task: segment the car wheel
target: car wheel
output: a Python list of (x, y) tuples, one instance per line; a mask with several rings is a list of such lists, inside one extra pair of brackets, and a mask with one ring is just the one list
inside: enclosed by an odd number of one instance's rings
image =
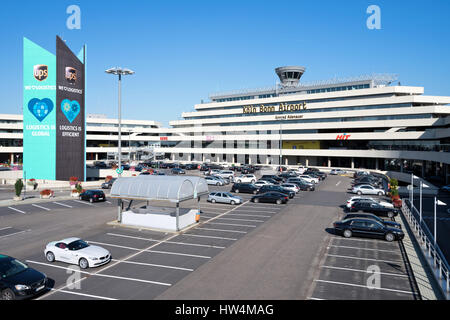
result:
[(389, 218), (393, 218), (394, 217), (394, 213), (392, 212), (388, 212), (388, 216)]
[(8, 288), (2, 291), (2, 295), (1, 296), (2, 300), (13, 300), (15, 299), (15, 295), (13, 291), (10, 289)]
[(347, 229), (345, 230), (344, 230), (343, 234), (345, 238), (349, 238), (352, 237), (352, 231)]
[(381, 192), (378, 192), (379, 197), (380, 196), (384, 194), (380, 191)]
[(363, 193), (361, 191), (357, 191), (357, 194), (360, 195)]
[(282, 201), (278, 199), (277, 201), (276, 199), (276, 204), (278, 204), (278, 205), (282, 203)]
[(82, 198), (83, 197), (79, 196), (79, 200), (82, 200)]
[(46, 257), (47, 261), (52, 262), (56, 261), (55, 260), (55, 254), (54, 256), (53, 252), (49, 251), (48, 253), (47, 251)]
[(252, 201), (255, 203), (259, 203), (259, 199), (257, 198), (256, 198)]
[(252, 181), (251, 179), (251, 182), (253, 185), (256, 181), (253, 179)]
[(216, 186), (219, 186), (220, 184), (220, 182), (218, 182), (217, 181)]
[(91, 203), (93, 203), (93, 198), (90, 198), (89, 201)]
[(394, 235), (391, 233), (387, 233), (385, 236), (386, 241), (391, 242), (395, 239)]
[(235, 205), (235, 201), (233, 200), (231, 200), (230, 204), (233, 205)]
[(88, 262), (85, 258), (81, 258), (79, 261), (79, 265), (81, 269), (87, 269), (89, 266)]
[(216, 200), (214, 199), (211, 200), (212, 203), (216, 203)]
[(254, 193), (252, 194), (256, 194), (255, 195), (259, 192), (256, 190), (252, 192)]
[(239, 189), (237, 189), (236, 188), (235, 193), (239, 193)]

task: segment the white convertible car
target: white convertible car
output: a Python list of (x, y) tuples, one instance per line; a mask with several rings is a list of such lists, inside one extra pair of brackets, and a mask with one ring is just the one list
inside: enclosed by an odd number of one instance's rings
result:
[(109, 251), (98, 246), (91, 245), (79, 238), (68, 238), (61, 240), (48, 243), (44, 251), (46, 259), (50, 262), (59, 261), (77, 265), (84, 269), (91, 267), (96, 267), (108, 263), (111, 259), (111, 255)]

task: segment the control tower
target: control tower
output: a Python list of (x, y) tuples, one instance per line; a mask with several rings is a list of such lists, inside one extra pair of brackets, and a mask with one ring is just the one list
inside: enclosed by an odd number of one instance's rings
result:
[(299, 66), (285, 66), (283, 67), (279, 67), (275, 69), (275, 71), (280, 79), (282, 87), (293, 87), (297, 86), (301, 77), (305, 71), (305, 67)]

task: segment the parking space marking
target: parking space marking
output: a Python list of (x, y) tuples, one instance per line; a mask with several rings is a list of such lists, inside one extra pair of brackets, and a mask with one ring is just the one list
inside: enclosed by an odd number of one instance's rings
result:
[[(171, 284), (156, 281), (146, 280), (134, 278), (125, 277), (110, 275), (97, 273), (93, 273), (85, 271), (78, 270), (75, 272), (77, 272), (91, 276), (96, 276), (100, 277), (113, 278), (117, 279), (124, 280), (139, 282), (154, 284), (165, 286), (171, 286)], [(74, 271), (73, 270), (73, 269), (66, 267), (59, 266), (46, 263), (38, 262), (30, 260), (26, 260), (26, 262), (34, 264), (42, 265), (61, 269)]]
[(311, 297), (307, 300), (326, 300), (324, 299)]
[[(238, 221), (242, 221), (255, 222), (262, 223), (265, 221), (260, 220), (246, 219), (242, 219), (230, 218), (226, 218), (218, 217), (217, 220), (229, 220)], [(210, 218), (209, 216), (208, 218)]]
[(74, 207), (66, 204), (61, 203), (54, 201), (56, 202), (52, 202), (55, 204), (66, 207), (71, 208), (72, 208)]
[(0, 232), (2, 230), (10, 229), (13, 227), (3, 227), (5, 228), (0, 228)]
[(26, 230), (20, 231), (13, 233), (1, 236), (0, 235), (0, 239), (3, 238), (11, 236), (18, 234), (22, 234), (21, 233), (32, 231), (30, 229)]
[(395, 289), (383, 288), (372, 287), (370, 288), (366, 285), (362, 285), (349, 283), (339, 282), (324, 280), (318, 279), (313, 281), (319, 282), (335, 284), (340, 285), (358, 287), (365, 288), (369, 290), (377, 290), (394, 292), (407, 294), (414, 295), (414, 292), (410, 291), (399, 290)]
[(262, 210), (258, 210), (250, 209), (252, 210), (244, 209), (240, 209), (235, 211), (244, 212), (253, 212), (268, 213), (276, 213), (279, 211), (270, 211)]
[(223, 229), (209, 228), (197, 227), (199, 228), (195, 228), (199, 230), (216, 231), (223, 232), (227, 232), (238, 233), (245, 234), (248, 232), (243, 231), (229, 230)]
[(353, 241), (367, 242), (374, 243), (391, 244), (393, 243), (391, 243), (384, 241), (376, 239), (370, 240), (372, 239), (366, 239), (354, 238), (336, 237), (331, 237), (332, 240), (337, 239)]
[[(356, 272), (367, 273), (373, 274), (373, 272), (369, 272), (368, 270), (357, 269), (349, 268), (338, 267), (323, 265), (324, 266), (320, 266), (320, 268), (334, 269), (339, 270)], [(377, 274), (389, 276), (393, 276), (400, 277), (409, 278), (409, 276), (407, 275), (396, 273), (377, 272), (375, 273)]]
[(86, 202), (78, 200), (72, 200), (72, 201), (83, 204), (93, 206), (93, 204)]
[[(195, 255), (180, 253), (174, 252), (158, 251), (146, 249), (140, 249), (131, 247), (123, 246), (112, 244), (105, 243), (92, 241), (88, 241), (88, 243), (98, 244), (101, 245), (115, 247), (132, 250), (134, 251), (147, 252), (160, 253), (167, 254), (185, 256), (202, 258), (209, 259), (212, 257), (206, 256)], [(162, 243), (166, 243), (168, 241), (158, 241)], [(157, 244), (153, 245), (156, 246)], [(179, 235), (174, 235), (177, 236)]]
[(47, 211), (51, 211), (51, 209), (41, 206), (35, 204), (31, 204), (32, 206), (37, 207), (41, 209), (43, 209)]
[(188, 236), (197, 237), (206, 238), (219, 239), (226, 240), (235, 241), (238, 239), (230, 238), (223, 237), (211, 236), (202, 235), (190, 234), (186, 233), (184, 234), (182, 235), (184, 236)]
[(104, 201), (110, 204), (113, 204), (109, 201), (106, 200)]
[(238, 226), (247, 227), (256, 228), (256, 226), (254, 225), (250, 225), (234, 224), (227, 223), (213, 222), (205, 222), (207, 223), (217, 225), (221, 225)]
[(227, 216), (242, 216), (257, 217), (267, 218), (271, 218), (272, 216), (257, 215), (247, 214), (241, 214), (229, 213), (231, 214), (227, 214)]
[(340, 181), (336, 183), (336, 187), (337, 186), (342, 182)]
[(25, 214), (27, 213), (23, 211), (12, 207), (7, 207), (10, 209), (21, 213)]
[[(171, 241), (167, 241), (164, 243), (176, 244), (181, 245), (185, 245), (203, 247), (214, 248), (221, 249), (225, 249), (225, 247), (219, 246), (210, 245), (202, 244), (197, 244), (181, 242)], [(154, 241), (152, 242), (159, 241), (159, 240), (152, 239), (139, 237), (124, 235), (111, 233), (107, 233), (107, 235), (115, 236), (118, 237), (122, 237), (140, 240), (147, 241)]]
[[(122, 261), (119, 263), (125, 263), (132, 264), (149, 266), (156, 267), (171, 269), (186, 271), (187, 271), (191, 272), (195, 270), (193, 269), (178, 267), (163, 265), (155, 264), (145, 263), (130, 261)], [(112, 259), (112, 261), (119, 261), (121, 260)]]
[(341, 248), (350, 249), (364, 250), (373, 251), (377, 251), (381, 252), (396, 253), (391, 250), (379, 249), (367, 248), (357, 247), (345, 246), (333, 245), (328, 246), (331, 247)]
[(403, 264), (403, 261), (396, 261), (382, 260), (370, 258), (364, 258), (349, 256), (336, 255), (332, 254), (327, 254), (327, 256), (334, 257), (352, 259), (359, 260), (374, 261), (387, 263), (396, 264)]
[(118, 300), (118, 299), (101, 296), (86, 294), (78, 292), (71, 291), (65, 290), (59, 290), (51, 288), (50, 290), (55, 291), (59, 291), (59, 292), (71, 294), (76, 295), (83, 296), (100, 299), (105, 300)]

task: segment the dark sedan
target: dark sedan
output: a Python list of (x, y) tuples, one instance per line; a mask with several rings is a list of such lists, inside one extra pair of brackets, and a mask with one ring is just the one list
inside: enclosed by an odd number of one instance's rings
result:
[(236, 183), (232, 185), (231, 192), (240, 193), (240, 192), (244, 193), (248, 193), (257, 194), (259, 188), (253, 184), (245, 183)]
[(101, 188), (104, 189), (110, 189), (115, 181), (118, 179), (116, 178), (112, 178), (112, 179), (106, 182), (102, 183)]
[(372, 219), (358, 218), (352, 218), (333, 223), (333, 225), (337, 233), (341, 233), (344, 237), (349, 238), (353, 236), (367, 237), (374, 238), (384, 239), (387, 241), (401, 240), (404, 238), (404, 234), (402, 230), (395, 228), (389, 227), (376, 221)]
[(24, 263), (14, 258), (0, 254), (0, 288), (1, 300), (19, 300), (29, 298), (41, 293), (46, 289), (47, 281), (46, 275), (34, 269), (30, 268)]
[(378, 216), (370, 213), (349, 213), (342, 219), (344, 220), (352, 218), (363, 218), (372, 219), (377, 221), (383, 224), (388, 227), (394, 227), (392, 228), (402, 229), (401, 224), (393, 221), (385, 220), (384, 220)]
[(289, 183), (293, 183), (299, 186), (300, 190), (305, 191), (313, 191), (315, 190), (315, 186), (313, 183), (309, 183), (302, 179), (298, 178), (290, 178), (285, 182)]
[(172, 174), (185, 174), (185, 171), (182, 169), (178, 167), (174, 167), (176, 168), (172, 168), (171, 171)]
[(79, 200), (86, 200), (90, 202), (91, 203), (101, 201), (106, 201), (106, 197), (103, 191), (101, 190), (86, 190), (86, 191), (80, 194), (79, 196)]
[(285, 194), (277, 192), (266, 192), (266, 193), (253, 196), (251, 199), (252, 202), (257, 203), (261, 202), (262, 203), (267, 203), (286, 204), (289, 199), (289, 197)]
[(352, 205), (350, 209), (350, 211), (355, 212), (361, 211), (376, 214), (376, 215), (387, 216), (391, 218), (398, 215), (399, 211), (397, 208), (393, 208), (384, 206), (380, 204), (372, 202), (373, 201), (355, 201)]
[(289, 196), (290, 200), (291, 199), (295, 196), (296, 193), (280, 186), (272, 185), (264, 185), (259, 189), (258, 194), (260, 194), (268, 192), (277, 192), (282, 193)]

